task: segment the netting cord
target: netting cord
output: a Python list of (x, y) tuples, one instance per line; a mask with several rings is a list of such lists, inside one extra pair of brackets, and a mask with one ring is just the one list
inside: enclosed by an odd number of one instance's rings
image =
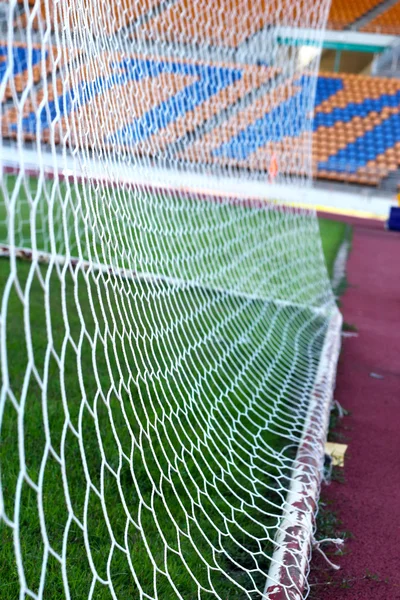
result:
[(338, 410), (338, 415), (341, 420), (343, 418), (345, 414), (345, 410), (339, 402), (338, 400), (334, 399), (332, 403), (332, 407), (331, 408), (332, 412), (335, 408)]
[(332, 562), (321, 548), (321, 544), (326, 543), (330, 543), (335, 545), (339, 547), (344, 545), (344, 540), (341, 538), (325, 538), (321, 540), (316, 540), (313, 536), (312, 545), (313, 549), (316, 549), (323, 557), (328, 564), (335, 570), (340, 570), (340, 566)]

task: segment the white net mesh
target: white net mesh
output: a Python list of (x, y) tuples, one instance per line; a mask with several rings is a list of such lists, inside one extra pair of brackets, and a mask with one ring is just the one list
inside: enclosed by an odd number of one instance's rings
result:
[[(152, 599), (263, 598), (268, 572), (271, 585), (278, 584), (276, 543), (281, 546), (289, 491), (295, 482), (299, 447), (308, 431), (306, 454), (316, 459), (302, 479), (311, 482), (318, 476), (326, 410), (333, 378), (321, 380), (330, 328), (337, 313), (323, 258), (316, 215), (278, 204), (204, 193), (204, 182), (248, 181), (250, 193), (253, 181), (308, 183), (311, 171), (310, 130), (316, 63), (305, 67), (296, 48), (279, 44), (279, 25), (313, 27), (318, 45), (328, 3), (282, 0), (197, 2), (193, 0), (13, 1), (1, 5), (5, 25), (0, 43), (1, 148), (0, 237), (1, 347), (0, 598)], [(288, 579), (283, 589), (288, 599), (304, 587), (283, 561)], [(306, 506), (302, 524), (304, 541), (312, 531), (311, 506)], [(294, 560), (301, 564), (308, 548), (293, 548)]]

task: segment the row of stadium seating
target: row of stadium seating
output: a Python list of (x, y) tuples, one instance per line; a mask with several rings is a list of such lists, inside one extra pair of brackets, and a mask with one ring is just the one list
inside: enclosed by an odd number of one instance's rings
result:
[[(287, 26), (296, 26), (297, 19), (296, 5), (288, 2), (282, 10), (282, 0), (278, 3), (270, 0), (253, 0), (251, 8), (245, 15), (241, 17), (240, 27), (234, 27), (232, 23), (232, 0), (214, 0), (209, 6), (209, 10), (213, 15), (213, 19), (206, 8), (199, 12), (196, 0), (178, 0), (163, 9), (143, 27), (142, 31), (144, 35), (153, 39), (162, 39), (167, 41), (189, 43), (195, 41), (199, 43), (223, 44), (230, 47), (236, 47), (265, 27), (273, 24), (279, 10), (280, 25), (285, 18)], [(332, 0), (328, 21), (328, 28), (338, 30), (346, 29), (363, 17), (367, 16), (370, 11), (382, 5), (382, 14), (371, 21), (363, 30), (373, 32), (379, 32), (391, 34), (400, 34), (400, 0), (394, 5), (384, 11), (384, 0)], [(218, 15), (218, 22), (215, 21), (215, 15)]]
[(253, 0), (249, 2), (241, 0), (214, 0), (208, 3), (204, 2), (200, 10), (198, 0), (175, 0), (174, 2), (166, 3), (141, 29), (142, 35), (154, 40), (164, 40), (169, 42), (194, 43), (235, 48), (263, 29), (274, 24), (278, 21), (280, 25), (297, 27), (300, 21), (300, 14), (303, 27), (311, 26), (314, 18), (312, 14), (305, 15), (302, 9), (302, 0), (294, 4), (292, 0)]
[[(60, 69), (56, 83), (48, 79), (42, 67), (42, 49), (35, 45), (30, 52), (23, 43), (13, 46), (12, 74), (7, 83), (1, 122), (3, 137), (33, 140), (38, 135), (45, 141), (65, 139), (68, 144), (102, 152), (106, 149), (134, 151), (138, 154), (147, 153), (154, 157), (179, 157), (184, 161), (269, 171), (272, 158), (277, 157), (280, 172), (301, 174), (310, 166), (303, 163), (307, 154), (304, 149), (313, 137), (313, 169), (317, 177), (375, 185), (400, 166), (400, 80), (353, 75), (320, 75), (317, 80), (313, 131), (310, 119), (299, 120), (299, 108), (308, 96), (312, 78), (306, 77), (294, 81), (275, 81), (277, 72), (262, 66), (240, 67), (223, 63), (207, 63), (158, 58), (117, 57), (107, 54), (87, 60), (80, 54), (70, 58), (70, 68)], [(5, 76), (9, 65), (7, 45), (4, 41), (0, 46), (0, 75)], [(8, 99), (25, 91), (22, 116)], [(52, 47), (44, 51), (44, 64), (49, 65), (54, 53)], [(32, 64), (33, 82), (28, 83), (27, 64)], [(104, 68), (102, 74), (98, 74), (96, 66), (100, 61)], [(258, 89), (257, 99), (251, 96)]]
[[(115, 55), (104, 53), (86, 60), (76, 54), (71, 68), (59, 76), (56, 86), (46, 79), (30, 89), (23, 107), (21, 134), (28, 140), (37, 135), (38, 127), (44, 140), (49, 136), (52, 122), (58, 121), (55, 135), (59, 137), (63, 133), (68, 120), (70, 132), (69, 142), (74, 143), (72, 122), (79, 120), (79, 126), (87, 131), (80, 133), (90, 148), (95, 145), (133, 145), (140, 147), (142, 142), (153, 136), (152, 152), (162, 152), (165, 145), (192, 131), (204, 121), (266, 83), (275, 73), (268, 67), (248, 65), (239, 69), (234, 65), (183, 61), (175, 61), (169, 58), (154, 60), (135, 57), (120, 56), (118, 61)], [(24, 77), (27, 86), (28, 47), (22, 45), (18, 49), (19, 54), (14, 56), (13, 72), (14, 78), (8, 83), (9, 95), (13, 93), (15, 76)], [(4, 111), (2, 123), (3, 135), (14, 138), (17, 134), (17, 115), (14, 107)], [(41, 53), (39, 47), (35, 47), (30, 60), (40, 76)], [(99, 123), (99, 114), (105, 130), (100, 134), (90, 123)], [(0, 49), (3, 58), (7, 59), (7, 48), (5, 44)], [(96, 64), (101, 63), (103, 67), (101, 75), (97, 71)], [(6, 64), (4, 59), (3, 70), (5, 74)]]
[[(68, 21), (72, 24), (79, 19), (81, 27), (89, 26), (92, 32), (98, 31), (111, 33), (127, 27), (133, 27), (144, 15), (149, 20), (141, 24), (140, 33), (141, 37), (172, 42), (207, 44), (234, 48), (268, 25), (273, 24), (279, 11), (280, 22), (285, 19), (287, 25), (296, 25), (301, 2), (297, 5), (287, 0), (252, 0), (251, 5), (246, 4), (240, 6), (240, 0), (214, 0), (210, 4), (205, 3), (199, 11), (198, 0), (176, 0), (172, 2), (162, 2), (162, 0), (144, 0), (140, 2), (129, 0), (97, 0), (95, 12), (89, 8), (95, 4), (87, 1), (88, 11), (71, 10), (69, 3), (58, 3), (29, 0), (30, 12), (23, 9), (24, 0), (17, 0), (21, 10), (14, 22), (15, 27), (25, 29), (29, 24), (34, 30), (43, 29), (52, 24)], [(240, 18), (240, 27), (235, 27), (234, 20)]]
[(94, 31), (111, 33), (129, 25), (160, 4), (160, 0), (147, 0), (139, 2), (130, 0), (119, 0), (115, 2), (111, 0), (99, 0), (86, 3), (88, 8), (95, 6), (95, 10), (82, 11), (72, 10), (70, 2), (59, 2), (40, 0), (27, 0), (31, 12), (25, 11), (25, 0), (16, 0), (21, 9), (14, 22), (14, 27), (24, 29), (29, 25), (34, 30), (45, 29), (48, 25), (52, 26), (55, 22), (60, 23), (69, 22), (72, 27), (79, 21), (81, 27), (87, 27)]
[[(376, 185), (391, 172), (396, 170), (400, 164), (400, 81), (363, 77), (354, 75), (342, 76), (320, 75), (318, 79), (313, 128), (313, 167), (316, 177), (363, 184)], [(186, 158), (214, 164), (237, 166), (267, 171), (273, 154), (279, 157), (281, 171), (295, 173), (303, 170), (308, 166), (302, 164), (304, 145), (310, 143), (305, 131), (300, 133), (292, 127), (278, 131), (271, 129), (275, 114), (265, 113), (265, 99), (260, 99), (258, 103), (233, 116), (186, 151)], [(288, 123), (295, 122), (296, 106), (302, 99), (302, 89), (298, 95), (282, 103), (276, 110), (284, 111), (288, 116)]]
[[(146, 0), (142, 2), (133, 2), (129, 0), (121, 0), (117, 3), (109, 0), (99, 0), (93, 13), (80, 12), (79, 17), (84, 27), (86, 19), (90, 19), (90, 26), (92, 30), (113, 32), (132, 24), (145, 15), (153, 15), (149, 22), (141, 26), (141, 35), (151, 39), (185, 43), (191, 42), (221, 45), (236, 47), (266, 26), (274, 24), (279, 4), (270, 0), (253, 0), (251, 7), (241, 19), (240, 27), (234, 27), (232, 22), (235, 12), (232, 5), (232, 0), (215, 0), (199, 12), (196, 0), (180, 0), (162, 5), (160, 0)], [(67, 3), (47, 3), (43, 0), (36, 6), (34, 0), (29, 0), (31, 13), (22, 10), (15, 20), (15, 26), (25, 28), (29, 21), (34, 29), (44, 28), (46, 23), (61, 22), (68, 20), (72, 23), (77, 19), (77, 15), (72, 13)], [(328, 21), (328, 28), (341, 30), (349, 27), (378, 6), (384, 3), (384, 0), (332, 0)], [(400, 0), (395, 5), (390, 7), (365, 26), (363, 30), (373, 32), (377, 31), (392, 34), (400, 34)], [(296, 24), (296, 5), (288, 2), (283, 11), (280, 0), (280, 16), (285, 15), (287, 25), (292, 26)], [(18, 5), (24, 6), (24, 0), (18, 0)], [(218, 15), (218, 24), (214, 21)]]
[[(366, 77), (355, 75), (329, 77), (335, 81), (341, 81), (344, 87), (325, 102), (316, 107), (314, 123), (314, 158), (319, 177), (346, 180), (352, 182), (376, 185), (392, 171), (396, 171), (400, 163), (400, 80)], [(325, 86), (328, 78), (319, 77), (318, 85)]]

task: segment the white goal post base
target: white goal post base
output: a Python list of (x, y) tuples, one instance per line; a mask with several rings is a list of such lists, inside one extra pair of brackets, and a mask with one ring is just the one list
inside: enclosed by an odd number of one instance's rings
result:
[[(97, 263), (71, 256), (67, 256), (36, 250), (29, 248), (18, 247), (0, 244), (0, 257), (8, 257), (12, 254), (17, 258), (30, 261), (41, 264), (57, 264), (63, 267), (66, 263), (72, 270), (79, 270), (85, 272), (91, 271), (105, 273), (124, 279), (139, 280), (157, 284), (158, 283), (164, 283), (181, 288), (195, 288), (210, 291), (248, 300), (261, 300), (265, 301), (265, 299), (255, 294), (234, 291), (215, 286), (209, 286), (205, 284), (151, 273), (145, 273)], [(273, 303), (279, 307), (290, 308), (301, 310), (307, 310), (317, 316), (326, 317), (329, 315), (329, 307), (314, 307), (281, 299), (274, 299)]]
[(302, 600), (307, 566), (312, 544), (312, 538), (315, 528), (315, 517), (323, 472), (324, 452), (334, 391), (336, 372), (341, 344), (342, 316), (338, 311), (331, 319), (326, 335), (307, 415), (302, 438), (296, 456), (289, 489), (283, 511), (283, 517), (275, 540), (276, 548), (273, 555), (264, 594), (264, 600)]

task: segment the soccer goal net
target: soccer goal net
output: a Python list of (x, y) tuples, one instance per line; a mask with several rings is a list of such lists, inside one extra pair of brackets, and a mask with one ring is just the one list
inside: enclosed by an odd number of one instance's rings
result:
[(272, 190), (289, 182), (304, 188), (312, 175), (312, 108), (316, 90), (317, 54), (305, 52), (292, 41), (306, 28), (314, 49), (319, 46), (328, 3), (311, 0), (11, 0), (0, 4), (2, 19), (0, 45), (1, 144), (0, 149), (0, 343), (1, 365), (0, 428), (0, 595), (2, 599), (131, 600), (297, 598), (303, 593), (323, 454), (323, 444), (337, 358), (340, 321), (324, 261), (316, 214), (275, 200)]

